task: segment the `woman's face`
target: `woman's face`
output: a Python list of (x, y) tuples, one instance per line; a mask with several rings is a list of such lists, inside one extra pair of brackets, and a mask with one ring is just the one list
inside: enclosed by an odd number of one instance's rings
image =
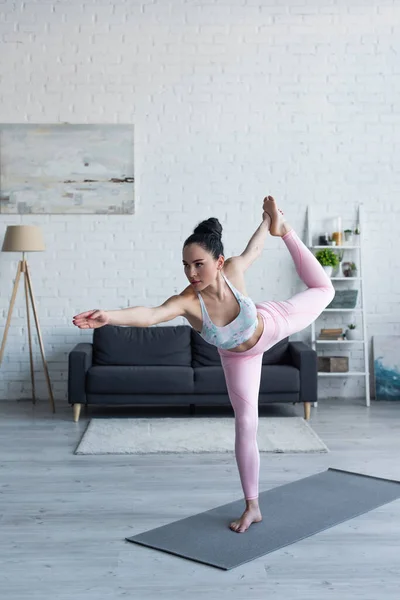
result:
[(191, 284), (196, 291), (203, 289), (215, 281), (218, 270), (223, 266), (223, 259), (222, 254), (218, 260), (215, 260), (212, 255), (197, 244), (188, 244), (183, 251), (183, 262), (185, 274)]

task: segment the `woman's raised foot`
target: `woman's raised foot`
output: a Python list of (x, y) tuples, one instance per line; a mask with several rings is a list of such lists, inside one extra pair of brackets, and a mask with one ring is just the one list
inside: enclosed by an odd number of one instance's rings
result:
[(287, 233), (291, 228), (286, 222), (284, 218), (283, 213), (277, 206), (275, 199), (271, 196), (267, 196), (264, 200), (263, 207), (264, 212), (270, 217), (271, 223), (269, 229), (271, 235), (281, 237)]

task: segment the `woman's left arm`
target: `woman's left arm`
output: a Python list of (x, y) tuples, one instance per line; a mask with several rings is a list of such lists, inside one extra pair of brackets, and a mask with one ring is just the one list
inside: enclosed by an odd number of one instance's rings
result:
[(234, 262), (244, 271), (261, 255), (267, 234), (269, 231), (269, 223), (268, 219), (264, 219), (253, 235), (250, 239), (245, 249), (241, 255), (233, 257)]

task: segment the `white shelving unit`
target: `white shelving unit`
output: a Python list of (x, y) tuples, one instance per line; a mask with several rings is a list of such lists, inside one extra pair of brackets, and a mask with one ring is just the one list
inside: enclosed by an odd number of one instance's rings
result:
[[(363, 377), (365, 381), (365, 394), (366, 406), (370, 406), (369, 369), (368, 344), (367, 332), (366, 313), (365, 295), (363, 273), (363, 234), (364, 230), (363, 205), (359, 204), (357, 208), (357, 222), (360, 226), (360, 233), (357, 237), (360, 245), (325, 246), (319, 245), (313, 245), (312, 216), (310, 205), (307, 208), (307, 230), (308, 240), (307, 244), (309, 249), (313, 250), (330, 248), (334, 250), (344, 250), (345, 254), (343, 260), (348, 260), (357, 264), (359, 277), (331, 277), (332, 282), (346, 282), (357, 281), (359, 290), (358, 299), (359, 306), (353, 309), (325, 309), (322, 313), (358, 313), (362, 319), (362, 339), (341, 341), (342, 340), (318, 340), (316, 337), (316, 326), (318, 319), (311, 324), (311, 340), (312, 348), (318, 352), (318, 348), (326, 347), (330, 345), (334, 345), (335, 349), (344, 347), (350, 349), (352, 345), (362, 345), (363, 349), (363, 357), (364, 367), (363, 371), (350, 371), (341, 373), (335, 372), (318, 372), (318, 377)], [(345, 257), (346, 253), (350, 253), (350, 257)]]

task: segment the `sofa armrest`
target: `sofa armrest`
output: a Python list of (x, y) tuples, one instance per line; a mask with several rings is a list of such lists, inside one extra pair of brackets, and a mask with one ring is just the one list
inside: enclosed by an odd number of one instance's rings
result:
[(312, 348), (303, 342), (289, 342), (288, 349), (293, 365), (299, 369), (300, 373), (300, 402), (310, 402), (312, 403), (317, 402), (318, 393), (317, 354)]
[(69, 352), (68, 377), (68, 400), (69, 404), (86, 404), (86, 393), (85, 386), (86, 374), (88, 370), (92, 365), (93, 349), (93, 343), (79, 343)]

